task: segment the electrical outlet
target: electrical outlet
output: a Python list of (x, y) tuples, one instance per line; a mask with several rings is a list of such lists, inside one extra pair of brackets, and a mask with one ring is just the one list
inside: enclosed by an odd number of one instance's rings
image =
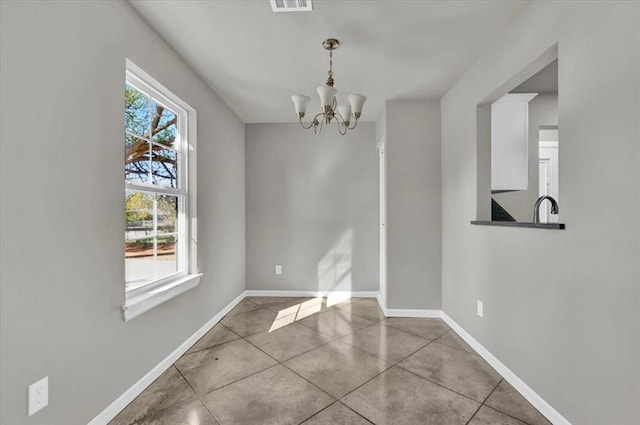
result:
[(282, 273), (282, 265), (275, 265), (275, 274), (277, 275), (281, 275)]
[(32, 384), (28, 388), (28, 416), (30, 416), (48, 405), (48, 377), (44, 377), (44, 378)]
[(483, 302), (479, 300), (477, 300), (477, 315), (481, 318), (483, 318)]

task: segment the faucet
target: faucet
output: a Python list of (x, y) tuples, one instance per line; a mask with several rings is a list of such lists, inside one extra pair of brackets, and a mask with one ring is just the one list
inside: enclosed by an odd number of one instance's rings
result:
[(547, 195), (545, 195), (538, 198), (534, 206), (533, 223), (540, 223), (539, 211), (542, 202), (546, 199), (550, 200), (551, 205), (551, 209), (550, 214), (558, 214), (559, 210), (558, 204), (556, 200), (552, 197)]

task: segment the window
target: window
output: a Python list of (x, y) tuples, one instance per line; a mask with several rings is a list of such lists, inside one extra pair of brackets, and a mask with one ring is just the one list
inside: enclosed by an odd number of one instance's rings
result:
[(194, 141), (190, 138), (196, 134), (188, 129), (195, 128), (195, 111), (129, 61), (127, 62), (124, 118), (125, 122), (124, 145), (125, 209), (124, 213), (125, 227), (125, 287), (127, 298), (124, 308), (126, 320), (139, 314), (197, 284), (197, 275), (190, 270), (190, 265), (195, 263), (195, 246), (189, 246), (192, 234), (189, 227), (191, 209), (195, 207), (195, 188), (194, 174), (189, 174), (189, 161), (195, 157)]

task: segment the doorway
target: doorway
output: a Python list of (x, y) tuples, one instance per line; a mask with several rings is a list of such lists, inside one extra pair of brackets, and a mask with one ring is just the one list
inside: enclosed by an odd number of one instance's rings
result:
[(379, 155), (379, 244), (380, 248), (379, 271), (379, 289), (384, 307), (386, 307), (387, 289), (387, 262), (386, 221), (387, 217), (386, 200), (386, 165), (385, 142), (383, 138), (378, 145)]
[[(558, 163), (558, 149), (559, 145), (558, 130), (557, 126), (541, 126), (539, 130), (539, 156), (539, 196), (549, 195), (559, 202), (558, 177), (559, 170)], [(541, 204), (540, 215), (540, 221), (546, 223), (559, 222), (558, 214), (550, 214), (550, 205), (547, 201)]]

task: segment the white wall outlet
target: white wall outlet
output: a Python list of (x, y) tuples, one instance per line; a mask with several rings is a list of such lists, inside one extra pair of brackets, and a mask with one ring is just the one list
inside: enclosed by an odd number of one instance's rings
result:
[(282, 273), (282, 265), (275, 265), (275, 274), (277, 275), (281, 275)]
[(44, 377), (44, 378), (32, 384), (28, 388), (28, 416), (30, 416), (48, 405), (48, 377)]
[(477, 300), (477, 315), (482, 318), (483, 318), (483, 302), (479, 300)]

